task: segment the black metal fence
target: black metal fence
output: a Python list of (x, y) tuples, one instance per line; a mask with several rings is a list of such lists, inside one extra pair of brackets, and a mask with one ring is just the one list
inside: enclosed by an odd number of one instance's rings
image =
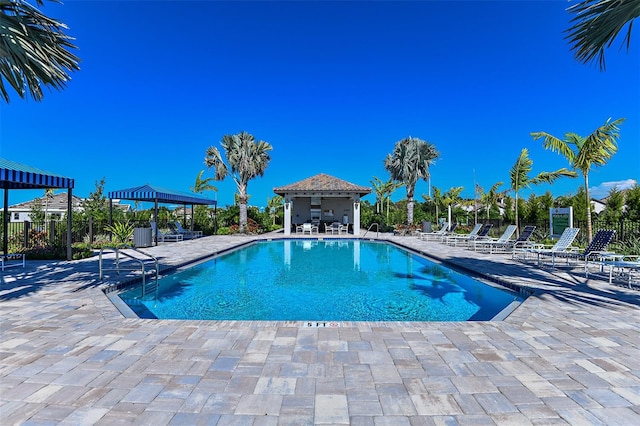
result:
[[(26, 250), (36, 250), (50, 248), (64, 248), (67, 244), (67, 221), (30, 222), (25, 221), (23, 222), (8, 222), (8, 253), (19, 252)], [(106, 243), (112, 239), (111, 233), (107, 229), (109, 221), (95, 221), (91, 220), (72, 221), (72, 244), (83, 243), (90, 247), (94, 244)], [(135, 227), (150, 228), (149, 221), (128, 221)], [(167, 222), (159, 222), (160, 229), (167, 228)], [(4, 238), (3, 232), (0, 228), (0, 236)]]
[[(30, 222), (8, 222), (8, 253), (50, 247), (65, 248), (67, 243), (67, 222), (63, 220), (38, 223)], [(108, 221), (82, 220), (84, 221), (72, 221), (72, 244), (83, 243), (90, 247), (95, 244), (105, 243), (111, 240), (111, 235), (107, 229)], [(613, 242), (621, 242), (640, 239), (640, 222), (624, 220), (614, 223), (595, 220), (593, 224), (593, 233), (600, 229), (612, 229), (616, 231)], [(577, 238), (579, 244), (586, 244), (587, 236), (585, 221), (575, 221), (574, 226), (582, 229)], [(549, 235), (549, 221), (536, 223), (536, 235), (543, 238)], [(478, 220), (483, 223), (492, 223), (496, 232), (501, 232), (509, 223), (496, 219), (485, 220)], [(150, 228), (149, 221), (129, 221), (135, 228)], [(159, 229), (167, 229), (167, 222), (160, 221)], [(521, 222), (519, 226), (523, 227), (530, 223)], [(3, 231), (0, 226), (0, 237), (5, 238), (1, 235)]]

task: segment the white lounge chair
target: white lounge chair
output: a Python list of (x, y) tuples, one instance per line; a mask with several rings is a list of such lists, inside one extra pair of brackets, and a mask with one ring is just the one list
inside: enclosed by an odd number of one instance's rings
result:
[(505, 244), (509, 241), (516, 230), (516, 225), (509, 225), (498, 239), (493, 238), (489, 238), (479, 239), (474, 240), (474, 251), (488, 249), (491, 254), (494, 246), (501, 246)]
[(487, 235), (493, 227), (492, 223), (482, 225), (481, 229), (474, 235), (461, 236), (451, 235), (447, 236), (447, 244), (453, 243), (454, 246), (463, 245), (465, 246), (470, 244), (472, 242), (477, 240), (489, 238)]
[(440, 230), (432, 232), (419, 232), (418, 234), (418, 238), (426, 240), (430, 240), (442, 238), (444, 236), (445, 236), (449, 228), (449, 222), (445, 222)]
[(156, 234), (158, 242), (176, 242), (183, 241), (183, 235), (177, 234), (165, 233), (158, 229), (156, 222), (150, 222), (154, 239), (155, 239)]
[(536, 255), (539, 266), (541, 263), (542, 256), (551, 256), (555, 253), (570, 250), (569, 248), (579, 233), (580, 228), (576, 228), (566, 227), (557, 242), (553, 246), (535, 245), (531, 248), (518, 249), (514, 250), (512, 257), (516, 258), (518, 254), (522, 255), (522, 260), (526, 260), (529, 254)]
[(181, 225), (179, 221), (174, 221), (173, 224), (175, 228), (171, 230), (175, 233), (183, 235), (184, 240), (185, 239), (189, 239), (202, 237), (202, 231), (193, 231), (184, 229), (182, 225)]
[(457, 241), (467, 240), (472, 239), (476, 236), (483, 226), (481, 223), (477, 223), (471, 231), (467, 234), (454, 234), (447, 236), (445, 242), (448, 244), (453, 243), (454, 247)]

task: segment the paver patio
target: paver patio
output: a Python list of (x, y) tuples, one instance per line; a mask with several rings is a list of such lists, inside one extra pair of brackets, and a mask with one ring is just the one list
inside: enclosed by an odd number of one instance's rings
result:
[[(339, 328), (309, 328), (298, 322), (148, 320), (123, 317), (102, 292), (96, 258), (70, 262), (28, 262), (26, 269), (14, 268), (0, 276), (0, 420), (2, 424), (132, 424), (283, 425), (328, 424), (380, 425), (481, 424), (594, 424), (623, 425), (640, 424), (640, 292), (581, 275), (578, 271), (548, 270), (516, 262), (503, 255), (482, 254), (419, 239), (387, 235), (383, 238), (500, 280), (533, 289), (534, 293), (504, 321), (474, 322), (341, 322)], [(216, 236), (147, 248), (167, 268), (251, 241), (250, 237)], [(108, 277), (108, 283), (123, 278)]]

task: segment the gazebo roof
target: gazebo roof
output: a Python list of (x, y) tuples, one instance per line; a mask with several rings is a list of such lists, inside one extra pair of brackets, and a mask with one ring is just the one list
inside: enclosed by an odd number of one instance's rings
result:
[(274, 192), (279, 195), (292, 194), (306, 195), (331, 193), (358, 194), (361, 196), (371, 193), (371, 188), (357, 185), (327, 174), (319, 174), (288, 185), (274, 188)]
[(0, 157), (0, 186), (4, 189), (25, 189), (74, 188), (74, 179), (68, 178), (6, 159)]
[(111, 199), (120, 199), (137, 201), (141, 201), (182, 204), (207, 205), (214, 205), (218, 203), (213, 200), (196, 196), (192, 194), (166, 189), (145, 184), (141, 186), (132, 188), (109, 192), (107, 196)]

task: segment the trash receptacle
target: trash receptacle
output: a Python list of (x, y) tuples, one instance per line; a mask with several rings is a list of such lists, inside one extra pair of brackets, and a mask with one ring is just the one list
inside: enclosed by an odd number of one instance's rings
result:
[(431, 222), (425, 221), (423, 221), (422, 224), (422, 232), (427, 233), (428, 233), (432, 232), (432, 226)]
[(134, 228), (134, 247), (148, 247), (152, 245), (152, 228)]

